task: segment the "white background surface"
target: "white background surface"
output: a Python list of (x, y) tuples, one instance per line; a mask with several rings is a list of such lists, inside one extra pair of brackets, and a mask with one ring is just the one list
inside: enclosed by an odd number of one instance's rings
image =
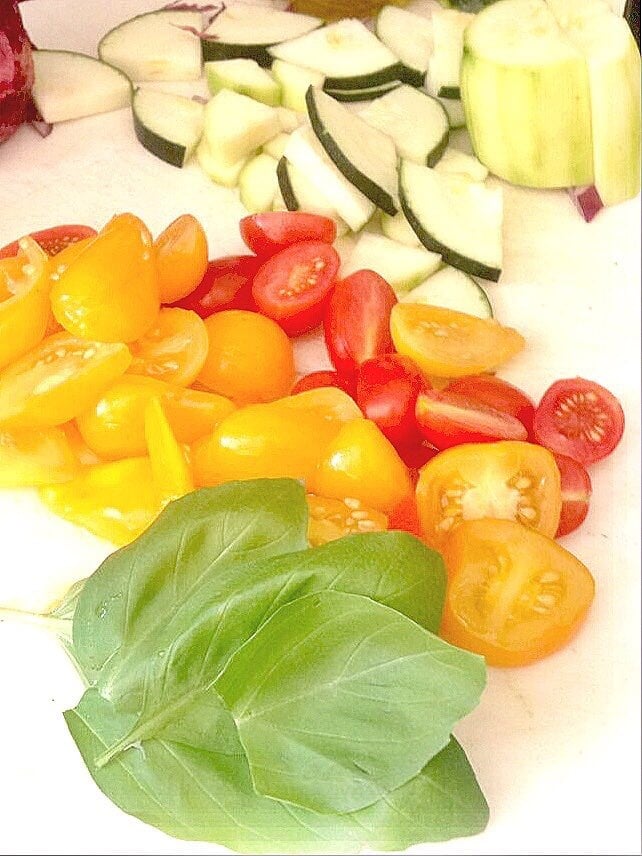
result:
[[(492, 809), (488, 830), (473, 839), (417, 847), (411, 852), (426, 854), (632, 854), (640, 852), (640, 664), (639, 641), (640, 617), (640, 229), (639, 200), (602, 212), (592, 224), (584, 224), (564, 194), (506, 189), (505, 268), (500, 284), (488, 286), (499, 320), (521, 330), (529, 345), (501, 374), (537, 398), (554, 379), (579, 375), (603, 383), (621, 399), (628, 420), (624, 440), (612, 456), (591, 469), (595, 495), (586, 524), (562, 542), (593, 570), (598, 594), (584, 629), (567, 650), (522, 670), (491, 670), (481, 705), (457, 729)], [(63, 651), (42, 630), (0, 622), (0, 853), (178, 854), (224, 852), (215, 846), (177, 842), (116, 809), (94, 786), (66, 729), (61, 712), (76, 703), (82, 688)], [(115, 212), (129, 210), (144, 218), (155, 234), (183, 211), (198, 215), (208, 232), (211, 257), (244, 250), (235, 225), (244, 212), (234, 193), (212, 186), (195, 166), (181, 171), (157, 161), (136, 144), (128, 110), (58, 126), (46, 141), (26, 127), (0, 149), (0, 246), (21, 234), (60, 222), (85, 222), (100, 228)], [(73, 580), (91, 573), (110, 547), (43, 510), (30, 492), (0, 492), (0, 605), (39, 609), (61, 594)], [(117, 21), (159, 4), (143, 0), (32, 0), (22, 12), (36, 45), (94, 52), (98, 37)], [(298, 350), (302, 371), (321, 367), (324, 354), (309, 342)]]

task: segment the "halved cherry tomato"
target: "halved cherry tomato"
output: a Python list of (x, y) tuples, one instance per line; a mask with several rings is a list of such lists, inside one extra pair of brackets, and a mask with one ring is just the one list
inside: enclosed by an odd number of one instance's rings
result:
[(131, 361), (131, 355), (125, 344), (93, 342), (63, 333), (47, 338), (37, 347), (6, 368), (0, 375), (0, 424), (15, 428), (37, 428), (54, 426), (67, 422), (91, 406), (109, 386), (126, 371)]
[(126, 375), (115, 383), (77, 417), (77, 424), (86, 445), (102, 458), (114, 459), (144, 455), (147, 450), (144, 426), (144, 413), (149, 400), (154, 397), (159, 397), (172, 429), (180, 443), (191, 443), (208, 434), (228, 415), (236, 409), (230, 400), (216, 394), (178, 387), (154, 379)]
[(415, 412), (417, 397), (426, 384), (420, 371), (411, 360), (398, 354), (389, 354), (365, 361), (359, 368), (356, 383), (356, 400), (365, 417), (375, 422), (382, 432), (397, 449), (420, 441)]
[[(69, 246), (79, 241), (96, 235), (96, 230), (88, 226), (73, 224), (68, 224), (54, 227), (36, 232), (31, 233), (30, 237), (50, 256), (56, 255)], [(18, 255), (20, 241), (18, 240), (0, 249), (0, 259), (11, 257)]]
[(507, 361), (524, 347), (524, 339), (519, 333), (511, 328), (501, 326), (496, 320), (482, 319), (441, 307), (410, 303), (398, 303), (392, 310), (390, 321), (392, 338), (397, 351), (413, 359), (425, 374), (450, 378), (476, 374), (496, 368)]
[(362, 415), (360, 410), (350, 395), (343, 390), (336, 387), (321, 387), (286, 396), (273, 402), (273, 405), (282, 408), (310, 411), (326, 422), (337, 423), (346, 423), (354, 419), (360, 419)]
[(466, 520), (489, 518), (515, 520), (552, 538), (557, 531), (561, 507), (560, 474), (552, 454), (542, 447), (521, 441), (503, 441), (494, 443), (460, 445), (443, 451), (427, 463), (421, 471), (416, 491), (419, 514), (425, 541), (439, 550), (452, 531)]
[(103, 342), (128, 342), (141, 338), (153, 323), (160, 308), (157, 278), (150, 234), (143, 222), (130, 213), (115, 216), (69, 265), (52, 275), (54, 282), (51, 292), (52, 308), (57, 321), (71, 334)]
[(329, 244), (333, 243), (336, 237), (336, 225), (334, 221), (320, 215), (301, 212), (266, 212), (245, 217), (240, 222), (241, 237), (250, 250), (264, 259), (294, 244), (309, 241), (318, 241)]
[(371, 271), (357, 271), (335, 285), (327, 311), (324, 324), (325, 339), (331, 361), (342, 379), (351, 380), (355, 378), (359, 365), (369, 359), (394, 351), (390, 330), (391, 311), (397, 302), (394, 291), (382, 277)]
[(5, 366), (37, 345), (44, 336), (51, 313), (49, 298), (49, 258), (32, 238), (28, 237), (20, 240), (18, 254), (14, 257), (0, 260), (0, 368)]
[(302, 392), (318, 388), (329, 387), (343, 388), (339, 376), (336, 372), (328, 370), (313, 372), (300, 378), (295, 384), (291, 392), (292, 395)]
[(195, 311), (204, 319), (217, 312), (230, 309), (255, 310), (256, 306), (252, 296), (252, 282), (263, 261), (255, 256), (229, 256), (210, 261), (201, 281), (192, 292), (173, 305)]
[(133, 540), (152, 523), (160, 511), (161, 507), (149, 459), (143, 456), (90, 467), (75, 478), (63, 484), (40, 488), (40, 498), (56, 514), (119, 546), (123, 546)]
[(517, 418), (455, 392), (449, 392), (448, 388), (442, 391), (426, 390), (420, 394), (416, 402), (416, 420), (422, 434), (429, 443), (440, 450), (465, 443), (481, 443), (499, 440), (526, 440), (528, 435), (526, 428)]
[(439, 453), (439, 450), (421, 438), (419, 441), (408, 445), (399, 446), (397, 450), (401, 458), (409, 469), (410, 475), (415, 484), (419, 476), (419, 471), (425, 464)]
[(561, 537), (573, 531), (581, 525), (588, 513), (592, 487), (590, 476), (582, 464), (564, 455), (554, 454), (555, 460), (560, 472), (561, 480), (562, 507), (556, 537)]
[(207, 330), (203, 321), (195, 312), (174, 307), (161, 309), (154, 324), (142, 338), (129, 344), (133, 359), (127, 373), (148, 376), (169, 382), (179, 386), (188, 386), (195, 380), (202, 368), (207, 357), (209, 345)]
[(297, 336), (314, 328), (322, 322), (331, 290), (340, 265), (340, 257), (331, 245), (317, 241), (307, 241), (287, 247), (269, 258), (255, 276), (252, 287), (253, 297), (260, 312), (276, 321), (290, 336)]
[(194, 483), (184, 450), (178, 442), (165, 413), (159, 397), (153, 397), (146, 406), (144, 419), (145, 435), (154, 482), (159, 494), (160, 502), (162, 506), (194, 490)]
[(323, 451), (320, 464), (308, 483), (309, 490), (319, 495), (340, 499), (353, 498), (385, 514), (389, 514), (412, 493), (412, 485), (407, 469), (392, 445), (372, 421), (364, 419), (355, 419), (347, 423)]
[(448, 580), (441, 634), (450, 643), (484, 656), (491, 666), (518, 666), (527, 664), (553, 653), (565, 645), (579, 629), (593, 600), (595, 585), (592, 575), (580, 561), (548, 537), (508, 520), (485, 519), (463, 522), (447, 540), (442, 552), (448, 574)]
[(77, 462), (83, 467), (96, 465), (102, 462), (101, 458), (87, 445), (78, 428), (76, 421), (74, 420), (59, 426), (65, 433), (67, 440)]
[(64, 431), (58, 428), (23, 431), (0, 431), (0, 488), (32, 487), (67, 481), (75, 476), (79, 468), (78, 463)]
[(446, 391), (463, 395), (473, 401), (481, 403), (501, 412), (517, 418), (526, 428), (530, 439), (532, 432), (532, 427), (535, 405), (528, 395), (517, 387), (495, 376), (486, 374), (459, 378), (450, 382), (446, 387)]
[(202, 226), (194, 216), (186, 214), (177, 218), (155, 239), (154, 246), (160, 298), (162, 304), (174, 303), (194, 291), (201, 281), (208, 266), (208, 250), (207, 239)]
[(351, 534), (359, 533), (385, 531), (388, 527), (388, 520), (386, 515), (365, 506), (357, 499), (350, 499), (342, 500), (309, 494), (306, 497), (309, 512), (308, 531), (308, 541), (312, 547), (318, 546)]
[(205, 322), (209, 340), (208, 354), (197, 381), (207, 389), (232, 399), (239, 404), (271, 401), (286, 395), (291, 388), (295, 377), (294, 357), (292, 345), (286, 334), (276, 322), (257, 313), (239, 310), (228, 310), (211, 315)]
[(537, 441), (556, 453), (566, 455), (587, 466), (602, 459), (611, 453), (619, 443), (624, 431), (624, 414), (620, 403), (612, 393), (595, 382), (579, 378), (558, 380), (545, 392), (536, 410), (533, 423), (533, 430)]
[(390, 514), (388, 520), (388, 529), (393, 530), (398, 530), (407, 532), (421, 539), (422, 535), (418, 514), (416, 499), (414, 495), (410, 495), (397, 506)]

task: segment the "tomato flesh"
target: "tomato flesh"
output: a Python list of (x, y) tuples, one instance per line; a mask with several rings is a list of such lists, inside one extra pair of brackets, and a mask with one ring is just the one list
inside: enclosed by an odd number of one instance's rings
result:
[(623, 436), (625, 418), (621, 405), (612, 393), (595, 382), (579, 378), (558, 380), (545, 392), (535, 412), (533, 429), (536, 440), (555, 453), (570, 457), (586, 466), (603, 459), (615, 449)]
[(157, 238), (154, 243), (156, 266), (161, 303), (170, 304), (191, 293), (200, 284), (208, 265), (208, 248), (206, 235), (199, 221), (191, 215), (181, 215), (166, 228)]
[(210, 261), (200, 282), (193, 291), (172, 305), (197, 312), (204, 320), (214, 313), (230, 309), (255, 310), (256, 306), (252, 296), (252, 282), (262, 263), (256, 256), (243, 255), (224, 257)]
[(555, 460), (560, 472), (562, 504), (559, 524), (556, 537), (561, 537), (577, 529), (584, 521), (588, 513), (592, 489), (590, 477), (583, 465), (573, 459), (563, 455), (555, 454)]
[(313, 372), (300, 378), (293, 387), (291, 394), (294, 395), (306, 391), (318, 388), (329, 387), (343, 388), (339, 376), (335, 371), (328, 370)]
[(365, 506), (357, 499), (342, 500), (308, 494), (306, 498), (309, 513), (308, 532), (308, 541), (312, 547), (319, 546), (350, 534), (383, 531), (387, 530), (388, 522), (386, 515)]
[(554, 541), (513, 521), (489, 519), (465, 522), (453, 532), (442, 551), (448, 575), (448, 580), (441, 635), (453, 644), (484, 656), (491, 666), (518, 666), (531, 663), (560, 649), (570, 640), (580, 627), (593, 600), (595, 584), (590, 572), (582, 563)]
[(349, 382), (355, 380), (359, 366), (365, 361), (394, 351), (390, 330), (390, 319), (392, 310), (398, 301), (392, 288), (381, 276), (371, 271), (358, 271), (337, 283), (332, 294), (324, 322), (325, 339), (331, 361), (341, 378)]
[(296, 244), (280, 251), (267, 260), (255, 276), (252, 288), (252, 295), (260, 312), (276, 321), (289, 336), (300, 335), (318, 326), (323, 320), (329, 295), (340, 265), (340, 259), (336, 251), (328, 244), (316, 240)]
[(428, 442), (440, 450), (465, 443), (481, 443), (502, 440), (526, 440), (528, 435), (525, 426), (515, 417), (474, 401), (461, 394), (445, 391), (428, 390), (420, 394), (416, 403), (416, 419), (421, 433)]
[(532, 426), (535, 409), (535, 404), (527, 394), (517, 387), (493, 375), (489, 374), (457, 378), (449, 383), (446, 387), (446, 392), (452, 392), (465, 396), (471, 400), (488, 406), (496, 410), (514, 417), (524, 425), (530, 438), (532, 437)]
[(67, 481), (74, 477), (79, 467), (73, 451), (64, 431), (58, 428), (24, 431), (0, 431), (0, 488), (32, 487)]
[(324, 216), (302, 212), (266, 212), (248, 216), (242, 219), (239, 224), (241, 237), (250, 250), (264, 259), (294, 244), (310, 241), (316, 241), (332, 244), (336, 237), (336, 225), (334, 221)]
[[(96, 230), (88, 226), (71, 224), (53, 227), (29, 234), (49, 256), (56, 255), (69, 246), (77, 242), (96, 235)], [(0, 249), (0, 259), (17, 256), (19, 249), (19, 239)]]
[(33, 238), (28, 237), (21, 240), (17, 256), (0, 260), (0, 369), (37, 345), (45, 334), (51, 314), (49, 295), (49, 259)]
[(175, 307), (165, 307), (160, 310), (155, 323), (143, 337), (130, 345), (133, 358), (128, 373), (133, 374), (144, 375), (166, 381), (181, 386), (187, 386), (193, 382), (203, 367), (208, 353), (209, 341), (204, 321), (195, 312)]
[(382, 432), (396, 448), (409, 445), (419, 440), (419, 436), (415, 414), (415, 407), (419, 393), (423, 390), (426, 384), (420, 371), (410, 359), (397, 354), (390, 354), (368, 360), (361, 364), (358, 371), (356, 386), (356, 400), (365, 417), (375, 422)]

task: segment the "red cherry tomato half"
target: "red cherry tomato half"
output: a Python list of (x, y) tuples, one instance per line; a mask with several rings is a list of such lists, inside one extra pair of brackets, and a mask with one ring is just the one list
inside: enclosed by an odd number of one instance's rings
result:
[(356, 385), (356, 400), (365, 417), (375, 422), (383, 433), (395, 447), (409, 445), (420, 440), (415, 413), (416, 398), (426, 385), (420, 370), (412, 360), (399, 354), (390, 354), (364, 361), (358, 369)]
[(241, 237), (249, 249), (264, 259), (294, 244), (307, 241), (318, 241), (329, 244), (333, 243), (336, 237), (336, 225), (333, 220), (319, 215), (301, 212), (266, 212), (245, 217), (240, 222)]
[(330, 387), (343, 388), (337, 373), (329, 370), (324, 370), (311, 373), (300, 378), (296, 383), (291, 392), (291, 395), (317, 388)]
[(487, 405), (494, 409), (517, 418), (526, 428), (530, 437), (532, 433), (532, 426), (535, 404), (526, 393), (517, 387), (493, 375), (480, 375), (459, 378), (452, 381), (446, 386), (446, 391), (463, 395), (472, 401)]
[(394, 291), (386, 280), (373, 271), (363, 270), (352, 274), (335, 286), (326, 315), (324, 325), (325, 338), (331, 360), (341, 378), (354, 379), (360, 364), (369, 359), (394, 351), (390, 330), (390, 314), (397, 301)]
[(299, 335), (312, 329), (321, 323), (325, 314), (328, 299), (340, 265), (340, 257), (331, 245), (318, 241), (307, 241), (292, 245), (275, 254), (264, 263), (255, 277), (252, 287), (253, 297), (260, 312), (277, 322), (289, 336)]
[(590, 476), (582, 464), (565, 455), (554, 454), (555, 460), (560, 472), (561, 480), (562, 508), (556, 537), (561, 537), (577, 529), (584, 521), (588, 513), (592, 487)]
[(480, 443), (501, 440), (526, 440), (528, 435), (525, 427), (517, 418), (458, 394), (446, 391), (426, 390), (418, 396), (416, 407), (416, 416), (420, 431), (429, 443), (441, 450), (465, 443)]
[[(88, 226), (71, 224), (58, 226), (32, 233), (31, 236), (49, 256), (54, 256), (70, 245), (79, 241), (97, 235), (96, 230)], [(18, 240), (0, 249), (0, 258), (15, 257), (19, 252)]]
[(594, 382), (580, 378), (558, 380), (545, 392), (535, 412), (533, 430), (536, 440), (554, 453), (566, 455), (586, 466), (596, 462), (610, 454), (620, 441), (624, 428), (624, 413), (618, 400), (611, 392)]
[(204, 277), (193, 292), (171, 305), (195, 311), (204, 319), (217, 312), (231, 309), (256, 310), (252, 295), (252, 282), (262, 263), (256, 256), (244, 255), (223, 257), (209, 262)]

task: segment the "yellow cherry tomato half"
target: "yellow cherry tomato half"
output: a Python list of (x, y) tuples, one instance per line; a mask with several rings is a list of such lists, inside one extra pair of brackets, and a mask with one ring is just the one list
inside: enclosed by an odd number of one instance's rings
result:
[(74, 477), (79, 469), (79, 465), (65, 432), (57, 427), (48, 429), (19, 431), (0, 431), (0, 487), (5, 488), (32, 487), (67, 481)]
[(155, 322), (143, 337), (130, 345), (133, 360), (127, 373), (151, 377), (181, 386), (189, 386), (199, 374), (207, 357), (209, 341), (205, 324), (198, 314), (192, 311), (179, 308), (162, 308), (159, 313)]
[(17, 256), (0, 260), (0, 368), (4, 367), (37, 345), (44, 337), (50, 315), (49, 288), (49, 257), (30, 236), (19, 241), (19, 251)]
[(392, 445), (372, 421), (361, 418), (352, 420), (343, 426), (335, 438), (323, 449), (320, 463), (308, 483), (309, 491), (319, 495), (343, 500), (356, 499), (364, 504), (385, 514), (390, 514), (412, 494), (412, 486), (408, 470)]
[(194, 483), (184, 450), (176, 439), (162, 406), (160, 398), (154, 396), (146, 405), (144, 420), (145, 435), (152, 472), (162, 506), (194, 490)]
[(392, 340), (397, 351), (413, 360), (425, 375), (450, 378), (478, 374), (497, 368), (523, 349), (525, 342), (522, 336), (512, 328), (504, 327), (492, 319), (482, 319), (442, 307), (400, 302), (393, 307), (390, 320)]
[(240, 405), (271, 401), (287, 395), (294, 382), (295, 374), (293, 347), (287, 336), (276, 322), (257, 313), (243, 310), (226, 310), (211, 315), (205, 322), (209, 339), (209, 351), (204, 365), (197, 379), (200, 384), (212, 391), (228, 397)]
[(309, 513), (308, 528), (308, 540), (311, 546), (318, 546), (351, 534), (386, 531), (388, 527), (388, 519), (386, 515), (364, 505), (356, 497), (343, 500), (308, 494), (306, 498)]
[(216, 394), (177, 387), (151, 378), (125, 376), (103, 393), (89, 408), (79, 415), (76, 421), (81, 434), (88, 447), (102, 458), (110, 460), (143, 455), (147, 452), (145, 433), (145, 409), (151, 397), (159, 397), (166, 415), (179, 443), (191, 443), (209, 433), (236, 408), (229, 400)]
[(423, 536), (429, 545), (439, 550), (455, 528), (467, 520), (490, 518), (514, 520), (551, 537), (556, 534), (562, 505), (559, 470), (552, 454), (543, 447), (520, 441), (502, 441), (497, 443), (464, 444), (442, 451), (428, 462), (421, 470), (416, 489), (417, 505)]
[(125, 344), (92, 342), (64, 333), (51, 336), (0, 373), (0, 425), (15, 428), (37, 428), (63, 424), (90, 407), (110, 385), (126, 371), (131, 361), (131, 355)]
[(151, 524), (161, 510), (161, 506), (153, 477), (152, 467), (147, 456), (102, 464), (87, 469), (74, 479), (64, 484), (40, 488), (40, 497), (47, 507), (59, 516), (86, 529), (118, 546), (122, 546), (131, 542)]
[(448, 538), (442, 552), (448, 573), (448, 581), (441, 635), (452, 644), (484, 656), (491, 666), (522, 666), (559, 650), (573, 637), (581, 625), (593, 600), (595, 585), (592, 575), (580, 561), (554, 541), (513, 521), (488, 519), (463, 522)]
[(86, 444), (79, 430), (75, 420), (62, 424), (60, 427), (64, 432), (71, 449), (77, 461), (82, 467), (93, 466), (102, 462), (101, 458)]
[(161, 302), (165, 304), (177, 301), (191, 293), (202, 280), (208, 265), (208, 247), (206, 235), (199, 221), (193, 215), (182, 215), (172, 222), (157, 238), (154, 244), (160, 296)]
[(51, 304), (56, 320), (69, 332), (80, 337), (106, 342), (129, 342), (141, 338), (154, 322), (160, 307), (157, 277), (151, 237), (144, 223), (132, 214), (123, 214), (115, 217), (71, 259), (67, 266), (56, 257), (57, 267), (52, 276)]
[(334, 423), (343, 424), (353, 419), (362, 418), (362, 412), (352, 397), (342, 390), (335, 387), (319, 387), (276, 400), (273, 404), (288, 409), (304, 410), (315, 414), (323, 421)]

